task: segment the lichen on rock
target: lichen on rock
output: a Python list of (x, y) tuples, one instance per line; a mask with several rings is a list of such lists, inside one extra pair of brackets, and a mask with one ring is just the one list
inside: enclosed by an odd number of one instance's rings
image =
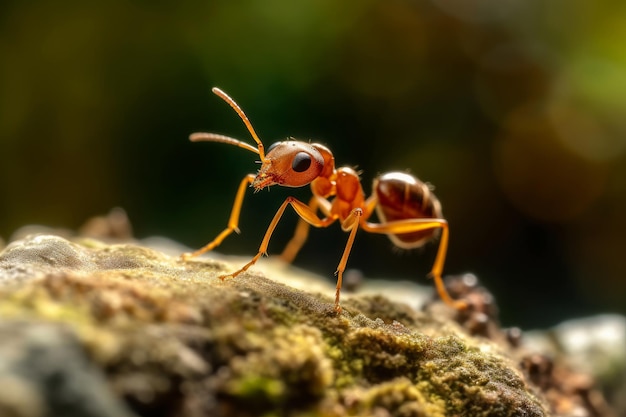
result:
[[(436, 314), (434, 310), (418, 311), (380, 296), (355, 296), (345, 300), (343, 313), (337, 314), (328, 295), (300, 290), (272, 280), (271, 271), (261, 275), (254, 269), (235, 278), (222, 281), (217, 276), (235, 267), (226, 262), (207, 259), (185, 261), (136, 244), (107, 244), (91, 239), (68, 239), (49, 236), (32, 236), (10, 243), (0, 255), (0, 315), (3, 324), (20, 323), (19, 327), (51, 325), (73, 335), (83, 349), (74, 349), (66, 361), (88, 364), (93, 381), (104, 381), (116, 400), (109, 403), (110, 409), (143, 416), (255, 416), (259, 415), (324, 416), (549, 416), (552, 410), (537, 387), (530, 383), (516, 356), (509, 354), (503, 344), (472, 336), (452, 319)], [(10, 367), (0, 367), (0, 379), (10, 376), (18, 379), (45, 403), (49, 397), (37, 375), (11, 374)], [(46, 404), (54, 411), (43, 412), (44, 407), (24, 416), (64, 415), (67, 404)], [(4, 396), (0, 396), (0, 412), (8, 406)], [(84, 394), (76, 387), (77, 398)], [(93, 389), (90, 382), (82, 388)]]

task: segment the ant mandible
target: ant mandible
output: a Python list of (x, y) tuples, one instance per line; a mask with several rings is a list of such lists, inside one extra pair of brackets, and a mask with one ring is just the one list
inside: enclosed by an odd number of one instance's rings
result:
[[(452, 299), (445, 287), (441, 276), (448, 244), (448, 223), (442, 216), (441, 205), (427, 184), (406, 173), (394, 172), (383, 174), (373, 181), (373, 195), (366, 199), (358, 174), (354, 169), (347, 167), (335, 168), (334, 158), (330, 150), (321, 144), (290, 140), (275, 143), (266, 151), (249, 120), (237, 103), (216, 86), (212, 91), (232, 107), (243, 121), (258, 147), (227, 136), (211, 133), (194, 133), (189, 136), (192, 142), (204, 141), (225, 143), (243, 148), (258, 154), (262, 165), (257, 174), (249, 174), (240, 182), (227, 227), (213, 240), (197, 251), (180, 255), (184, 261), (214, 249), (233, 231), (237, 231), (241, 208), (246, 189), (250, 185), (257, 191), (270, 186), (300, 187), (310, 184), (313, 195), (308, 205), (290, 196), (279, 207), (266, 232), (256, 255), (240, 269), (219, 278), (235, 277), (254, 265), (261, 256), (266, 255), (270, 239), (287, 206), (291, 205), (300, 218), (294, 234), (280, 257), (288, 263), (293, 260), (306, 240), (310, 226), (322, 228), (340, 220), (342, 229), (350, 234), (336, 272), (337, 279), (335, 301), (335, 311), (340, 312), (340, 293), (343, 274), (358, 228), (368, 232), (387, 235), (396, 246), (403, 248), (417, 248), (440, 236), (439, 246), (430, 274), (434, 279), (438, 293), (445, 303), (458, 309), (467, 307), (464, 301)], [(367, 222), (375, 210), (381, 223)], [(321, 218), (317, 215), (318, 210), (325, 216)]]

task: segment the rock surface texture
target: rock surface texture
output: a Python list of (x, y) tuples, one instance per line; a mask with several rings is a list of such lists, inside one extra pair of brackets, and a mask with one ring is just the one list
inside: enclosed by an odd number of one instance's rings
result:
[(205, 259), (185, 262), (137, 244), (107, 244), (88, 239), (67, 240), (53, 235), (35, 235), (10, 243), (0, 255), (0, 415), (14, 417), (65, 416), (396, 416), (579, 416), (610, 415), (601, 402), (594, 405), (567, 393), (544, 395), (554, 373), (507, 339), (487, 312), (459, 315), (436, 302), (422, 312), (380, 296), (355, 296), (344, 300), (342, 314), (335, 314), (331, 294), (310, 293), (272, 280), (272, 271), (260, 274), (256, 268), (234, 279), (220, 280), (218, 276), (235, 268), (226, 262)]

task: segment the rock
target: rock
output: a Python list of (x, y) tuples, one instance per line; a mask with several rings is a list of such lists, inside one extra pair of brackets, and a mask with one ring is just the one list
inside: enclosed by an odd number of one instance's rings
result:
[(626, 317), (613, 314), (604, 314), (592, 317), (566, 321), (546, 331), (538, 331), (526, 332), (524, 337), (528, 346), (537, 351), (543, 352), (594, 379), (613, 405), (618, 415), (626, 415)]
[[(114, 397), (138, 416), (244, 416), (263, 415), (326, 416), (554, 416), (554, 406), (522, 360), (529, 355), (508, 343), (492, 317), (497, 311), (488, 293), (471, 287), (475, 305), (482, 309), (475, 314), (459, 314), (438, 303), (421, 312), (378, 294), (345, 296), (341, 315), (333, 310), (332, 288), (297, 277), (296, 269), (267, 266), (264, 275), (255, 267), (234, 279), (221, 280), (217, 277), (237, 267), (227, 262), (207, 259), (185, 261), (136, 244), (109, 245), (88, 238), (71, 242), (58, 236), (31, 236), (10, 244), (0, 255), (0, 315), (3, 326), (33, 334), (52, 327), (71, 335), (51, 337), (69, 342), (68, 357), (49, 354), (31, 362), (7, 357), (7, 369), (29, 369), (34, 375), (45, 375), (45, 370), (74, 362), (82, 369), (99, 369)], [(15, 409), (28, 417), (54, 405), (58, 391), (56, 385), (22, 384), (20, 396), (34, 399), (30, 408)], [(88, 392), (107, 392), (97, 378), (82, 378), (80, 385)], [(301, 289), (265, 277), (283, 276)], [(318, 290), (303, 289), (307, 283)]]
[(82, 345), (73, 332), (65, 325), (33, 321), (24, 321), (15, 320), (0, 322), (0, 411), (2, 417), (41, 417), (45, 416), (84, 417), (128, 417), (133, 416), (111, 392), (101, 370), (86, 357)]

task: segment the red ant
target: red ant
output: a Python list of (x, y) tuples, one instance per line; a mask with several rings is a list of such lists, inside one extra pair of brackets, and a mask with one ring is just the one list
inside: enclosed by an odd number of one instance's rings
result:
[[(434, 278), (437, 290), (444, 302), (455, 308), (462, 309), (466, 307), (466, 302), (452, 299), (446, 290), (441, 276), (448, 244), (448, 222), (442, 217), (441, 205), (427, 184), (406, 173), (394, 172), (383, 174), (373, 181), (373, 195), (366, 199), (357, 171), (349, 167), (335, 168), (334, 158), (330, 150), (321, 144), (291, 140), (274, 143), (266, 152), (263, 145), (243, 111), (232, 98), (218, 88), (212, 88), (213, 92), (233, 108), (243, 121), (256, 143), (257, 147), (227, 136), (211, 133), (194, 133), (189, 136), (191, 141), (221, 142), (237, 146), (258, 154), (262, 165), (257, 174), (248, 174), (240, 183), (227, 227), (212, 241), (197, 251), (183, 254), (181, 259), (186, 260), (212, 250), (234, 231), (238, 231), (240, 212), (246, 189), (250, 184), (257, 191), (270, 186), (300, 187), (310, 184), (313, 196), (307, 205), (291, 196), (284, 201), (276, 213), (267, 230), (256, 255), (240, 269), (219, 278), (235, 277), (254, 265), (262, 255), (266, 255), (270, 239), (287, 206), (291, 205), (300, 218), (294, 234), (280, 257), (289, 263), (293, 260), (306, 240), (310, 226), (327, 227), (338, 220), (343, 230), (350, 233), (336, 272), (337, 278), (335, 302), (335, 310), (340, 313), (341, 309), (339, 302), (343, 274), (358, 228), (373, 233), (386, 234), (394, 244), (402, 248), (417, 248), (440, 236), (439, 246), (430, 275)], [(367, 222), (375, 209), (381, 223)], [(318, 210), (325, 216), (321, 218), (317, 215)]]

